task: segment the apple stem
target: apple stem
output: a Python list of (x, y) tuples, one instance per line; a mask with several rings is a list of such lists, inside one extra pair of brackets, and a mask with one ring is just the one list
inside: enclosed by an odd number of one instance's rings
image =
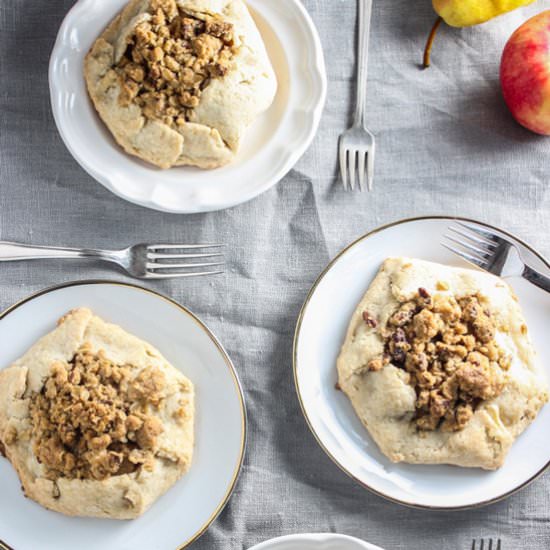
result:
[(438, 17), (434, 24), (432, 28), (425, 47), (423, 61), (423, 66), (425, 69), (431, 66), (431, 52), (436, 34), (437, 34), (438, 29), (441, 24), (443, 20), (442, 17)]

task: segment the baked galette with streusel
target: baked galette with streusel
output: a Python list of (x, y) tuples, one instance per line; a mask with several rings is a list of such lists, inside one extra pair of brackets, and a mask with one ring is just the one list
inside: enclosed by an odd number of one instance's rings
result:
[(245, 131), (250, 124), (273, 103), (277, 86), (276, 78), (260, 34), (243, 0), (131, 0), (97, 40), (85, 59), (85, 75), (88, 91), (98, 113), (117, 141), (126, 152), (164, 169), (178, 165), (191, 165), (203, 168), (215, 168), (226, 164), (234, 159)]
[(132, 519), (140, 515), (190, 468), (193, 453), (194, 391), (192, 383), (179, 371), (168, 363), (155, 348), (116, 326), (105, 322), (84, 308), (72, 311), (60, 320), (56, 329), (41, 339), (20, 359), (0, 373), (0, 448), (18, 472), (25, 495), (47, 508), (69, 515), (124, 519)]
[(535, 361), (535, 354), (521, 309), (510, 287), (497, 277), (478, 271), (454, 268), (414, 259), (395, 258), (386, 260), (353, 315), (337, 364), (340, 388), (347, 394), (358, 416), (385, 455), (392, 461), (425, 464), (442, 463), (493, 470), (501, 467), (513, 442), (534, 419), (548, 399), (547, 381)]

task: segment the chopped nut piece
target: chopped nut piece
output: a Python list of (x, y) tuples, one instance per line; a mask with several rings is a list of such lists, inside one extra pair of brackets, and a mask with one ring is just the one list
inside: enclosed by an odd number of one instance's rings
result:
[(384, 367), (384, 363), (382, 359), (372, 359), (368, 364), (368, 370), (374, 372), (379, 371)]
[(424, 288), (419, 288), (418, 291), (418, 296), (424, 300), (426, 300), (430, 299), (430, 295), (426, 289)]
[(224, 40), (224, 42), (230, 42), (232, 39), (232, 33), (233, 29), (231, 24), (226, 22), (220, 21), (214, 19), (206, 20), (206, 32), (211, 35)]
[(126, 422), (126, 427), (128, 431), (135, 431), (139, 429), (143, 424), (143, 420), (137, 416), (132, 414), (127, 417)]
[(376, 328), (378, 324), (377, 320), (373, 317), (370, 315), (368, 311), (364, 311), (362, 315), (363, 319), (368, 326), (372, 328)]
[(411, 302), (407, 302), (400, 307), (396, 313), (394, 313), (390, 320), (390, 324), (398, 327), (402, 327), (411, 320), (417, 309), (416, 303)]
[(92, 438), (89, 442), (89, 447), (93, 450), (99, 450), (106, 449), (110, 445), (112, 441), (111, 437), (107, 433), (97, 437)]
[(151, 417), (146, 419), (141, 428), (136, 432), (136, 440), (139, 446), (143, 449), (152, 449), (155, 445), (157, 440), (157, 436), (161, 434), (163, 431), (162, 425), (158, 419), (154, 417)]

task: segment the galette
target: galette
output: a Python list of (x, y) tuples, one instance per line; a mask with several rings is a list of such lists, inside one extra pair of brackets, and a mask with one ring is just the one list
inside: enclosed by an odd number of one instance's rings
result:
[(277, 81), (261, 35), (243, 0), (131, 0), (97, 39), (86, 57), (84, 71), (88, 92), (99, 115), (118, 143), (126, 152), (163, 169), (179, 165), (190, 165), (208, 169), (223, 166), (235, 158), (246, 130), (254, 120), (272, 105), (277, 89)]
[(535, 418), (548, 399), (548, 388), (545, 376), (537, 361), (526, 323), (517, 299), (509, 286), (499, 278), (483, 272), (446, 266), (415, 259), (392, 258), (385, 261), (353, 315), (337, 363), (339, 386), (349, 398), (359, 418), (381, 450), (391, 461), (421, 464), (449, 464), (493, 470), (500, 467), (515, 440)]
[(12, 365), (0, 372), (0, 449), (17, 471), (25, 495), (49, 509), (69, 515), (122, 519), (136, 518), (185, 474), (191, 466), (194, 442), (194, 385), (149, 344), (94, 315), (89, 309), (82, 308), (70, 312), (59, 321), (57, 328), (42, 338)]

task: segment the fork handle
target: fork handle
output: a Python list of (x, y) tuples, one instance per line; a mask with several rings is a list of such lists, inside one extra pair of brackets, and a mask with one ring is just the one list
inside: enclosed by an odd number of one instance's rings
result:
[(357, 91), (357, 102), (354, 123), (355, 126), (365, 126), (365, 120), (367, 81), (368, 56), (369, 52), (369, 43), (373, 0), (358, 0), (359, 6), (358, 50)]
[(542, 289), (550, 293), (550, 278), (542, 274), (529, 266), (525, 266), (522, 276), (530, 282)]
[(99, 259), (110, 261), (114, 261), (114, 258), (109, 257), (109, 252), (90, 249), (83, 249), (59, 247), (35, 246), (11, 242), (0, 241), (0, 262), (17, 261), (43, 259), (84, 259), (88, 258)]

